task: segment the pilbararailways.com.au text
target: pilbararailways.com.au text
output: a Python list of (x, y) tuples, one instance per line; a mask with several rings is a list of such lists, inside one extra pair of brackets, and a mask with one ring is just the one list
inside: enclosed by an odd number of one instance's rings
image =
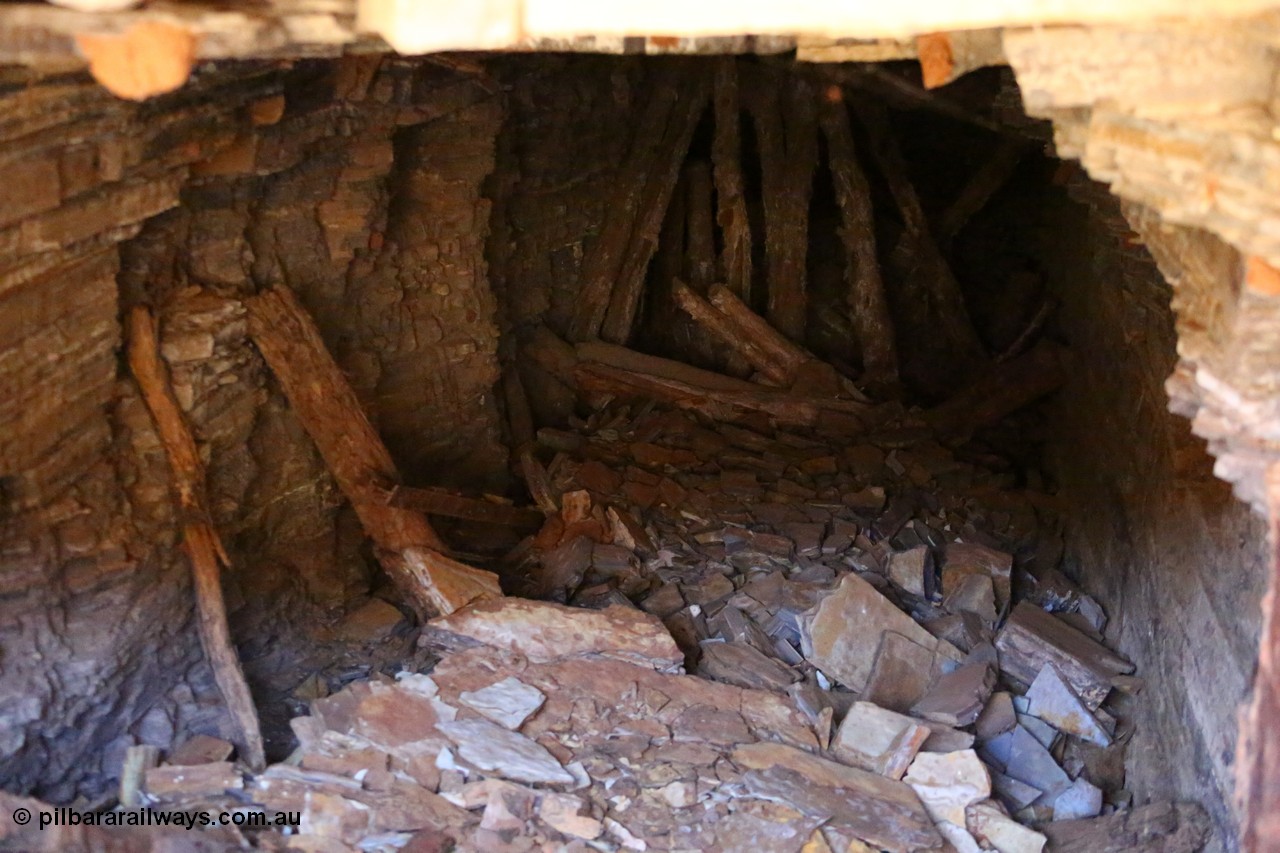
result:
[[(82, 826), (115, 827), (152, 827), (169, 826), (190, 829), (224, 826), (249, 827), (297, 827), (301, 820), (301, 812), (281, 812), (268, 814), (262, 811), (165, 811), (146, 808), (128, 811), (104, 812), (81, 811), (68, 807), (56, 808), (36, 811), (37, 827), (42, 830), (53, 827)], [(21, 808), (14, 811), (13, 818), (20, 825), (29, 824), (33, 815), (31, 810)]]

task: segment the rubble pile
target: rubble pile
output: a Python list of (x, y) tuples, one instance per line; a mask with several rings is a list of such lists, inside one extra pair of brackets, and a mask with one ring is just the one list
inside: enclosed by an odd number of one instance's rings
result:
[(1050, 498), (1017, 485), (1015, 475), (960, 458), (921, 430), (896, 428), (841, 447), (791, 432), (713, 423), (691, 413), (611, 405), (574, 431), (541, 430), (540, 478), (555, 511), (507, 562), (505, 585), (531, 597), (482, 601), (424, 625), (418, 645), (441, 656), (430, 670), (357, 681), (312, 702), (310, 715), (292, 721), (300, 745), (287, 761), (247, 775), (219, 753), (200, 766), (164, 764), (142, 772), (139, 797), (167, 808), (258, 809), (301, 816), (294, 830), (249, 835), (261, 848), (299, 850), (529, 850), (1082, 851), (1102, 849), (1195, 850), (1204, 839), (1204, 815), (1194, 806), (1158, 804), (1133, 808), (1124, 787), (1123, 752), (1131, 731), (1117, 718), (1123, 701), (1141, 689), (1131, 664), (1102, 645), (1103, 609), (1053, 568), (1062, 555)]

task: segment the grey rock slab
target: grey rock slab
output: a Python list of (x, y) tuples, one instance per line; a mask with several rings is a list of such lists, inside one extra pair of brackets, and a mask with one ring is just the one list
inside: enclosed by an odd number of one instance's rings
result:
[(1054, 820), (1065, 820), (1089, 818), (1095, 817), (1101, 812), (1103, 799), (1101, 790), (1083, 778), (1077, 778), (1071, 786), (1057, 796), (1053, 802)]
[(476, 691), (462, 691), (458, 701), (489, 719), (511, 730), (518, 730), (528, 718), (544, 704), (546, 697), (541, 691), (520, 681), (514, 677), (508, 677), (496, 683)]
[(1025, 695), (1028, 702), (1027, 712), (1062, 732), (1082, 739), (1103, 747), (1109, 746), (1112, 741), (1110, 735), (1080, 699), (1065, 682), (1053, 665), (1044, 666)]
[(767, 656), (750, 644), (709, 640), (700, 644), (701, 654), (697, 668), (699, 674), (711, 679), (750, 689), (765, 689), (784, 692), (788, 686), (800, 680), (801, 676), (797, 672), (773, 658)]
[(520, 653), (534, 662), (547, 662), (573, 656), (596, 655), (648, 666), (662, 672), (682, 672), (684, 656), (658, 617), (629, 607), (611, 606), (600, 611), (509, 597), (477, 603), (429, 622), (429, 630), (467, 638), (484, 645)]
[(494, 773), (504, 778), (522, 782), (570, 784), (575, 781), (574, 776), (562, 767), (551, 753), (531, 739), (486, 720), (457, 720), (437, 723), (437, 728), (458, 746), (458, 754), (468, 762), (481, 770)]
[(894, 631), (885, 631), (881, 637), (863, 695), (866, 700), (894, 711), (905, 713), (926, 694), (934, 676), (936, 653)]
[(1013, 778), (993, 769), (991, 775), (993, 792), (1011, 811), (1016, 812), (1028, 806), (1043, 795), (1043, 791)]
[(821, 818), (878, 849), (902, 853), (939, 847), (942, 841), (919, 799), (908, 785), (876, 774), (843, 765), (794, 748), (772, 743), (756, 743), (738, 747), (731, 756), (732, 762), (745, 771), (744, 782), (752, 796), (787, 804), (807, 815)]
[(980, 714), (996, 683), (995, 670), (985, 662), (968, 663), (952, 672), (942, 675), (930, 690), (912, 709), (912, 714), (933, 721), (956, 727), (971, 725)]
[(993, 803), (988, 801), (974, 804), (967, 810), (967, 825), (973, 836), (988, 847), (1002, 853), (1041, 853), (1046, 843), (1045, 836), (1020, 824), (1006, 815)]
[(870, 702), (855, 702), (843, 719), (830, 746), (830, 751), (839, 759), (856, 767), (878, 773), (899, 780), (932, 732), (912, 718), (880, 707)]
[(970, 804), (989, 798), (991, 791), (991, 782), (988, 769), (972, 749), (948, 753), (919, 753), (902, 779), (917, 793), (930, 816), (936, 821), (946, 821), (961, 827), (965, 826), (965, 810)]
[(958, 661), (962, 654), (949, 644), (934, 637), (864, 580), (854, 574), (847, 574), (836, 589), (823, 598), (803, 622), (802, 651), (811, 663), (852, 690), (860, 692), (865, 689), (882, 635), (886, 632), (895, 632), (928, 649)]
[(1050, 801), (1072, 784), (1071, 780), (1056, 762), (1046, 748), (1020, 724), (1012, 733), (1007, 764), (1003, 771), (1015, 779), (1045, 792), (1045, 800)]

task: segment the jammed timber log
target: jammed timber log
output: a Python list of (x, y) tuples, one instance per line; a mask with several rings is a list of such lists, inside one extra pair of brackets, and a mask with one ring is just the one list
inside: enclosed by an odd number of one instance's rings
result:
[(578, 303), (568, 331), (571, 340), (580, 341), (600, 337), (622, 343), (629, 336), (645, 279), (646, 270), (658, 241), (660, 229), (691, 139), (708, 97), (708, 82), (683, 62), (660, 66), (654, 73), (649, 98), (638, 126), (630, 154), (620, 176), (620, 188), (611, 203), (603, 226), (582, 264)]
[(995, 366), (989, 373), (966, 387), (956, 395), (931, 411), (927, 418), (945, 441), (957, 443), (967, 440), (976, 429), (999, 422), (1003, 418), (1061, 387), (1067, 379), (1068, 350), (1049, 341), (1042, 341), (1024, 354)]
[(679, 382), (685, 382), (711, 390), (727, 392), (753, 392), (762, 387), (750, 382), (692, 366), (681, 362), (641, 353), (621, 346), (599, 342), (587, 342), (577, 346), (575, 350), (578, 361), (589, 361), (626, 370), (645, 373)]
[(235, 727), (241, 758), (255, 770), (265, 767), (265, 754), (258, 716), (229, 630), (221, 582), (221, 567), (230, 562), (213, 526), (204, 501), (206, 476), (193, 435), (182, 414), (160, 355), (156, 323), (146, 306), (137, 306), (128, 314), (128, 363), (155, 423), (173, 475), (183, 522), (183, 548), (191, 564), (199, 638)]
[(780, 332), (795, 341), (802, 341), (807, 323), (807, 305), (806, 262), (809, 243), (809, 209), (817, 151), (816, 104), (808, 81), (794, 76), (782, 77), (764, 68), (756, 68), (745, 89), (745, 100), (755, 125), (762, 173), (762, 191), (765, 220), (765, 247), (768, 321)]
[(944, 247), (949, 246), (961, 229), (1008, 181), (1029, 150), (1028, 142), (1015, 137), (1008, 137), (999, 143), (990, 156), (969, 179), (960, 192), (937, 220), (937, 235), (939, 243)]
[(275, 287), (248, 300), (250, 335), (277, 378), (287, 398), (376, 546), (379, 561), (420, 614), (449, 613), (475, 600), (502, 597), (495, 575), (452, 561), (438, 553), (445, 546), (422, 514), (387, 504), (384, 490), (399, 483), (399, 476), (388, 450), (370, 423), (355, 394), (327, 350), (313, 321), (289, 290)]
[(540, 511), (454, 494), (444, 489), (397, 486), (389, 493), (389, 503), (394, 506), (418, 511), (430, 515), (480, 522), (501, 526), (521, 528), (538, 527), (545, 521), (545, 517)]
[(931, 378), (936, 390), (965, 381), (977, 372), (987, 355), (973, 326), (960, 288), (934, 237), (919, 198), (909, 178), (901, 151), (890, 127), (886, 111), (878, 104), (859, 101), (856, 111), (868, 130), (877, 163), (897, 204), (905, 229), (893, 254), (903, 279), (897, 298), (895, 315), (904, 326), (905, 337), (926, 360), (915, 365), (916, 381)]
[(850, 319), (854, 327), (863, 359), (864, 379), (865, 383), (884, 386), (896, 384), (898, 377), (897, 351), (893, 327), (877, 257), (874, 214), (868, 181), (857, 156), (848, 113), (841, 90), (835, 86), (828, 88), (820, 108), (820, 123), (826, 140), (829, 166), (842, 219), (840, 235), (846, 250), (846, 279)]
[(582, 391), (628, 398), (649, 399), (696, 412), (717, 421), (734, 422), (753, 412), (764, 413), (782, 425), (825, 428), (842, 433), (860, 433), (867, 424), (866, 417), (875, 414), (864, 404), (848, 401), (807, 397), (757, 386), (750, 390), (717, 390), (661, 375), (641, 372), (585, 360), (574, 370), (575, 383)]
[(742, 336), (751, 339), (754, 345), (766, 351), (770, 360), (775, 363), (784, 383), (792, 382), (802, 366), (812, 358), (808, 352), (781, 334), (767, 321), (754, 312), (724, 286), (712, 286), (708, 293), (708, 301), (731, 321), (742, 332)]
[(794, 370), (788, 371), (786, 365), (779, 362), (771, 351), (732, 318), (718, 309), (686, 284), (678, 280), (673, 283), (672, 294), (677, 305), (690, 316), (697, 325), (745, 359), (772, 384), (785, 386), (794, 380)]
[(767, 383), (813, 394), (828, 393), (833, 396), (841, 396), (845, 384), (834, 368), (779, 335), (761, 318), (751, 312), (725, 288), (718, 286), (717, 295), (721, 304), (735, 306), (738, 310), (729, 314), (702, 297), (686, 284), (677, 280), (673, 285), (673, 296), (677, 304), (704, 330), (757, 370)]
[(714, 123), (711, 153), (716, 196), (716, 221), (721, 231), (723, 247), (720, 254), (719, 277), (732, 292), (748, 304), (751, 299), (752, 263), (752, 243), (743, 185), (741, 154), (740, 104), (736, 58), (728, 57), (718, 61), (714, 81)]

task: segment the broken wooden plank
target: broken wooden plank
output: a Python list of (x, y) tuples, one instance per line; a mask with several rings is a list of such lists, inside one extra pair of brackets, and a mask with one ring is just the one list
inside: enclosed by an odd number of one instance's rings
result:
[(995, 366), (992, 370), (928, 413), (927, 420), (933, 425), (944, 442), (961, 443), (968, 440), (978, 428), (994, 424), (1016, 411), (1057, 390), (1067, 381), (1068, 350), (1060, 345), (1043, 340), (1025, 354)]
[(757, 68), (745, 82), (745, 101), (755, 126), (762, 174), (762, 191), (765, 220), (765, 248), (768, 318), (771, 325), (792, 341), (803, 342), (806, 327), (808, 306), (806, 261), (809, 244), (809, 207), (818, 152), (816, 106), (809, 82), (794, 76), (782, 77), (767, 69)]
[(406, 559), (408, 551), (431, 553), (443, 550), (443, 543), (422, 514), (387, 504), (384, 490), (399, 483), (399, 476), (388, 450), (367, 418), (352, 388), (326, 349), (315, 324), (290, 291), (279, 286), (248, 299), (250, 336), (274, 373), (301, 422), (377, 548), (378, 557), (421, 617), (436, 612), (447, 614), (473, 601), (502, 596), (496, 575), (444, 559)]
[(877, 255), (874, 214), (868, 181), (857, 155), (847, 107), (839, 87), (832, 86), (825, 93), (819, 111), (819, 119), (827, 145), (828, 163), (842, 220), (840, 235), (846, 251), (847, 304), (862, 356), (865, 381), (869, 384), (894, 385), (898, 378), (897, 347)]
[(128, 363), (152, 417), (168, 460), (178, 495), (183, 528), (183, 549), (190, 560), (200, 641), (239, 738), (237, 745), (245, 762), (256, 770), (266, 765), (259, 718), (229, 631), (221, 583), (221, 565), (229, 565), (229, 559), (213, 527), (205, 502), (206, 477), (193, 435), (174, 396), (167, 371), (161, 359), (156, 321), (146, 306), (135, 306), (127, 317)]
[(716, 221), (721, 230), (722, 244), (719, 267), (719, 276), (729, 290), (745, 302), (750, 303), (753, 270), (752, 263), (752, 239), (745, 197), (741, 158), (741, 120), (736, 56), (719, 59), (715, 72), (713, 105), (714, 121), (711, 153), (716, 196)]
[(425, 514), (519, 528), (538, 527), (546, 521), (545, 516), (537, 510), (458, 495), (441, 488), (428, 488), (397, 486), (390, 492), (389, 501), (393, 506), (419, 511)]

